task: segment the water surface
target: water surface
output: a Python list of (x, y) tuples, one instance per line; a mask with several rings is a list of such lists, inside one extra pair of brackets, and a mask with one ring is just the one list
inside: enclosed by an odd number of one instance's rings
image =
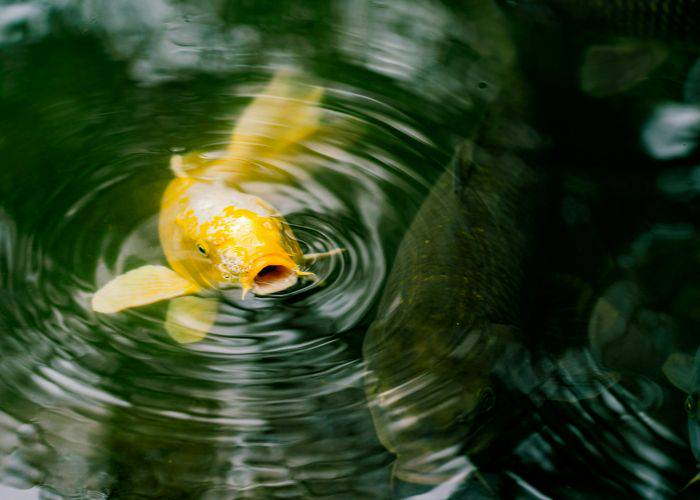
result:
[[(678, 351), (695, 353), (698, 321), (697, 180), (695, 147), (700, 117), (693, 83), (697, 78), (692, 49), (675, 46), (656, 72), (632, 89), (602, 99), (582, 92), (577, 68), (556, 64), (578, 58), (585, 49), (570, 41), (558, 56), (550, 43), (559, 25), (536, 10), (512, 11), (486, 1), (296, 2), (58, 1), (1, 2), (0, 12), (0, 138), (0, 400), (0, 483), (15, 495), (91, 498), (394, 498), (427, 493), (437, 497), (481, 495), (579, 497), (587, 495), (670, 496), (681, 490), (694, 472), (681, 393), (660, 372), (666, 355)], [(521, 140), (534, 146), (522, 155), (547, 178), (546, 207), (534, 245), (537, 249), (525, 360), (538, 368), (549, 362), (556, 378), (499, 378), (500, 437), (483, 457), (467, 456), (469, 476), (439, 484), (407, 484), (393, 477), (395, 456), (380, 440), (368, 406), (363, 345), (400, 243), (420, 205), (461, 144), (473, 137), (508, 97), (522, 96), (521, 112), (502, 136), (506, 146)], [(202, 342), (185, 346), (174, 343), (162, 327), (164, 303), (110, 315), (96, 315), (89, 308), (91, 294), (113, 276), (147, 263), (164, 263), (156, 232), (159, 197), (172, 176), (167, 165), (172, 153), (221, 147), (245, 105), (280, 67), (292, 68), (327, 90), (322, 106), (363, 132), (354, 140), (335, 143), (331, 137), (310, 143), (288, 185), (256, 187), (285, 214), (306, 252), (343, 247), (347, 252), (312, 267), (322, 280), (267, 298), (228, 296), (212, 333)], [(595, 330), (596, 304), (607, 297), (619, 311), (632, 311), (621, 333)], [(596, 385), (575, 376), (582, 362), (614, 381)], [(528, 31), (543, 20), (549, 31)], [(523, 38), (533, 41), (530, 50), (522, 50)]]

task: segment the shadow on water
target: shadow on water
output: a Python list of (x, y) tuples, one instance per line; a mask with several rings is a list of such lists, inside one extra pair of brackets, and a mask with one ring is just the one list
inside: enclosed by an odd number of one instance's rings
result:
[[(600, 22), (586, 37), (575, 36), (583, 18), (563, 1), (492, 2), (488, 0), (372, 2), (129, 1), (0, 2), (0, 147), (4, 164), (0, 177), (0, 483), (48, 498), (265, 498), (286, 497), (395, 498), (674, 496), (695, 473), (696, 421), (682, 409), (693, 384), (669, 382), (669, 373), (688, 381), (698, 322), (697, 135), (700, 125), (694, 44), (642, 31), (646, 45), (628, 41), (641, 33)], [(160, 197), (172, 175), (168, 167), (171, 154), (221, 148), (242, 110), (280, 67), (293, 68), (325, 89), (324, 111), (362, 132), (350, 142), (324, 136), (306, 145), (286, 184), (250, 186), (282, 211), (307, 253), (344, 247), (344, 253), (312, 265), (320, 280), (266, 298), (227, 293), (212, 331), (201, 343), (178, 345), (164, 332), (165, 303), (102, 316), (89, 309), (92, 292), (118, 274), (145, 264), (165, 263), (156, 232)], [(619, 58), (637, 61), (633, 70), (607, 73)], [(622, 46), (613, 44), (615, 32), (627, 36)]]

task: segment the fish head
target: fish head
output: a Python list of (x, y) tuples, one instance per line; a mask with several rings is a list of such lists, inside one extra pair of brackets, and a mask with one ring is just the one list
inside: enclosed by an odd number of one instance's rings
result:
[(197, 219), (192, 210), (187, 210), (177, 218), (177, 223), (182, 229), (191, 251), (188, 259), (181, 261), (188, 273), (205, 286), (224, 289), (236, 286), (242, 287), (244, 297), (250, 290), (257, 295), (265, 295), (287, 289), (295, 284), (301, 272), (296, 261), (301, 253), (289, 227), (281, 216), (263, 214), (247, 209), (228, 206), (215, 216), (203, 222)]

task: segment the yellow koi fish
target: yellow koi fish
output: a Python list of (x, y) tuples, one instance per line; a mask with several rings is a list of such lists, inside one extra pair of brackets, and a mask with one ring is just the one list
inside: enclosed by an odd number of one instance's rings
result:
[(257, 295), (264, 295), (284, 290), (294, 285), (300, 276), (311, 275), (300, 268), (305, 258), (288, 224), (276, 209), (261, 199), (239, 189), (240, 181), (254, 178), (254, 165), (287, 153), (319, 128), (321, 88), (294, 84), (287, 74), (279, 74), (245, 110), (235, 126), (227, 150), (214, 158), (207, 158), (197, 153), (171, 157), (171, 168), (176, 176), (167, 187), (162, 197), (159, 219), (159, 234), (161, 245), (170, 267), (148, 265), (130, 271), (113, 279), (96, 292), (92, 300), (93, 311), (110, 313), (171, 298), (165, 326), (172, 337), (181, 342), (201, 340), (213, 323), (217, 312), (217, 298), (183, 297), (207, 290), (241, 286), (243, 297), (250, 291)]

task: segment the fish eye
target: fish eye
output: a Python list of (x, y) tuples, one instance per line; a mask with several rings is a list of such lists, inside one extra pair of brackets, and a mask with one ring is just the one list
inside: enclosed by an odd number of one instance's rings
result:
[(685, 406), (686, 412), (690, 415), (695, 412), (696, 406), (696, 399), (694, 395), (690, 395), (686, 398), (685, 402)]
[(198, 243), (196, 245), (198, 252), (204, 256), (208, 256), (208, 253), (206, 249), (202, 244)]

